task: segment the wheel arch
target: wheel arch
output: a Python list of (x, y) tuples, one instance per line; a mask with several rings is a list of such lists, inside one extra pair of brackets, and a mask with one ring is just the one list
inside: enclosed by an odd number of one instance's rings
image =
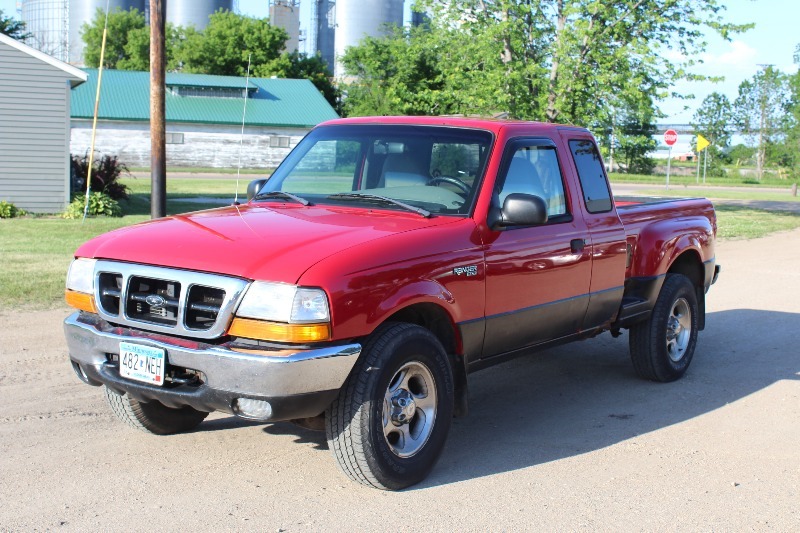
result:
[(683, 251), (671, 262), (667, 270), (667, 274), (681, 274), (688, 278), (694, 287), (697, 299), (699, 313), (698, 320), (698, 329), (702, 331), (705, 327), (705, 272), (704, 265), (699, 252), (695, 249), (691, 248)]
[(441, 342), (450, 361), (454, 379), (455, 391), (455, 416), (465, 416), (467, 412), (467, 398), (468, 394), (466, 365), (463, 353), (463, 345), (461, 337), (452, 317), (444, 307), (435, 303), (425, 302), (419, 302), (407, 306), (388, 316), (384, 322), (399, 322), (415, 324), (428, 330)]
[(696, 249), (691, 248), (683, 251), (672, 260), (667, 270), (666, 274), (681, 274), (689, 278), (693, 285), (702, 289), (704, 285), (704, 272), (703, 263), (699, 253)]

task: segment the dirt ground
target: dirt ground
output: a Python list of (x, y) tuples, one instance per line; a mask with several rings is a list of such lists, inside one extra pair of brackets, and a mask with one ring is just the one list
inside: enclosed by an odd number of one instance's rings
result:
[(167, 437), (154, 437), (128, 428), (113, 418), (98, 389), (80, 383), (69, 366), (60, 323), (68, 310), (0, 313), (0, 530), (247, 530), (270, 531), (345, 530), (437, 531), (594, 530), (800, 530), (800, 230), (756, 240), (720, 243), (717, 256), (724, 273), (709, 294), (707, 329), (702, 333), (692, 366), (683, 380), (668, 385), (637, 380), (628, 359), (627, 334), (615, 340), (608, 335), (512, 362), (470, 376), (471, 414), (455, 421), (443, 456), (427, 482), (397, 494), (353, 485), (339, 473), (322, 435), (287, 424), (251, 424), (215, 413), (193, 433)]

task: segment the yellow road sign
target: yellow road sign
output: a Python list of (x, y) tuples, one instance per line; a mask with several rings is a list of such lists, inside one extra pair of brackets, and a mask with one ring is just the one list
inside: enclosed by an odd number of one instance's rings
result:
[(697, 152), (700, 152), (707, 148), (711, 143), (706, 138), (699, 134), (697, 136)]

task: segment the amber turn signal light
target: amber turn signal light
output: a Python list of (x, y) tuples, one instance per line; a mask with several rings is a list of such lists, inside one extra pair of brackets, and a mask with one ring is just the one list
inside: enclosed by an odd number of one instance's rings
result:
[(65, 301), (70, 306), (86, 312), (97, 313), (97, 309), (92, 295), (67, 289), (65, 292)]
[(290, 324), (270, 322), (236, 317), (229, 328), (228, 334), (232, 336), (261, 340), (292, 343), (299, 343), (316, 342), (329, 340), (331, 336), (329, 324)]

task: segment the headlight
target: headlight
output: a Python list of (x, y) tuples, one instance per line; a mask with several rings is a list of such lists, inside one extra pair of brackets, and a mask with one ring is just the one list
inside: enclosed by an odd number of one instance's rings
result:
[(67, 273), (66, 284), (65, 299), (68, 305), (84, 311), (95, 313), (97, 312), (94, 300), (94, 271), (96, 260), (92, 259), (78, 258), (72, 262)]
[(69, 268), (66, 281), (66, 289), (89, 294), (94, 293), (94, 271), (96, 260), (92, 259), (80, 258), (73, 260)]
[(279, 283), (260, 282), (256, 281), (250, 286), (236, 312), (236, 316), (262, 320), (295, 324), (305, 324), (327, 322), (330, 318), (327, 296), (324, 291), (320, 289), (302, 288), (291, 285)]
[(302, 288), (286, 284), (255, 281), (251, 284), (237, 310), (228, 332), (232, 336), (278, 342), (301, 343), (325, 341), (331, 339), (330, 318), (327, 296), (322, 289)]

